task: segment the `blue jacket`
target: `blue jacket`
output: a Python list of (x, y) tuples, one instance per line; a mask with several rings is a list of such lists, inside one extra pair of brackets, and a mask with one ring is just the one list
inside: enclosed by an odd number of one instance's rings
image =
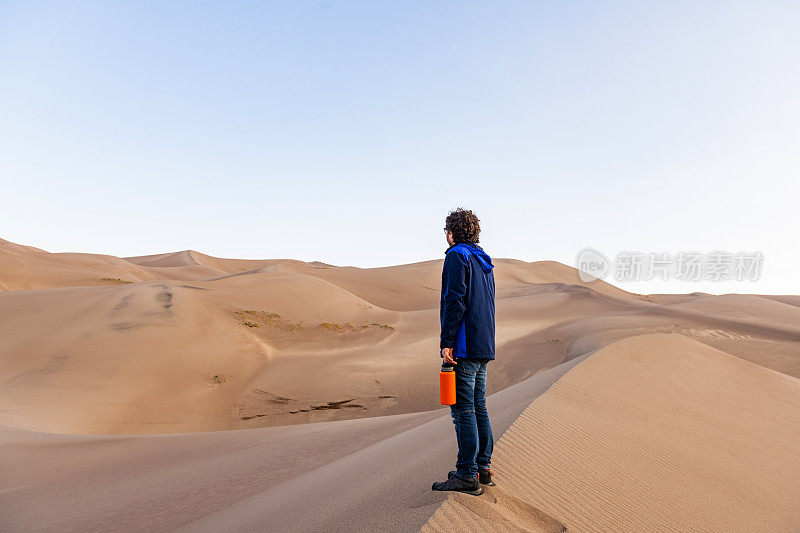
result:
[(440, 310), (441, 331), (440, 348), (454, 348), (453, 353), (454, 358), (483, 359), (495, 359), (495, 286), (491, 259), (478, 244), (459, 243), (447, 249), (443, 268)]

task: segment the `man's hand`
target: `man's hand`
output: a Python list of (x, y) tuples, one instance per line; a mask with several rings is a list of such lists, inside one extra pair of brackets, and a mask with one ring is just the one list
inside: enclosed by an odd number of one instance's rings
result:
[(454, 365), (458, 364), (454, 361), (454, 360), (452, 356), (453, 348), (444, 348), (440, 351), (443, 357), (445, 362)]

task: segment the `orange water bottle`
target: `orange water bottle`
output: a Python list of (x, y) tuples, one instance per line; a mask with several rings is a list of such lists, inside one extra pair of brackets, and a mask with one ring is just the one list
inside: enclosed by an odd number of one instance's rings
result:
[(456, 378), (453, 364), (443, 363), (440, 373), (440, 403), (443, 405), (454, 405), (456, 402)]

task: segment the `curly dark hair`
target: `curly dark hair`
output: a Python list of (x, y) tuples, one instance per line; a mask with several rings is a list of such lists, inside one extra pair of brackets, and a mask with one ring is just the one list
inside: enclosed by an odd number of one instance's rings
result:
[(459, 208), (450, 212), (446, 218), (445, 231), (452, 232), (454, 243), (479, 243), (480, 225), (478, 217), (470, 210), (466, 210)]

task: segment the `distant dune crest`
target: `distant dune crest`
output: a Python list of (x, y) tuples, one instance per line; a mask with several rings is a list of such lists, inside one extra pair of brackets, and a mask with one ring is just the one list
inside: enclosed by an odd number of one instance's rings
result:
[[(3, 332), (0, 377), (9, 385), (0, 391), (0, 423), (39, 430), (68, 433), (153, 433), (218, 430), (315, 422), (423, 411), (437, 408), (438, 310), (442, 260), (366, 269), (284, 259), (250, 260), (216, 258), (193, 250), (123, 258), (99, 254), (53, 253), (0, 240), (0, 326)], [(532, 375), (631, 336), (646, 333), (677, 333), (789, 375), (800, 376), (799, 308), (791, 297), (630, 294), (604, 282), (581, 283), (575, 269), (552, 261), (531, 263), (510, 259), (496, 259), (498, 354), (489, 383), (490, 394), (519, 382)], [(339, 408), (318, 409), (321, 404)]]

